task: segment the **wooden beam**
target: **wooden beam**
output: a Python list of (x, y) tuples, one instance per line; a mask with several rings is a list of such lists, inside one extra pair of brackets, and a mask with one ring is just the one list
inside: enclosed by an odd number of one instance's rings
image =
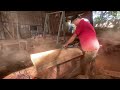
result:
[(84, 11), (65, 11), (66, 15), (65, 13), (66, 18), (68, 16), (72, 16), (86, 12)]
[(64, 11), (59, 11), (55, 12), (48, 13), (46, 14), (51, 14), (62, 13)]

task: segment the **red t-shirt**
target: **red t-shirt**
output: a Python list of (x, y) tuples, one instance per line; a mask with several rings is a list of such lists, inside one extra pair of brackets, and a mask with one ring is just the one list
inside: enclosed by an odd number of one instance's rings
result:
[(83, 51), (90, 51), (94, 50), (99, 49), (100, 46), (96, 36), (96, 33), (93, 26), (88, 22), (84, 21), (84, 19), (82, 19), (79, 24), (76, 28), (74, 35), (75, 33), (78, 37), (80, 41), (81, 47)]

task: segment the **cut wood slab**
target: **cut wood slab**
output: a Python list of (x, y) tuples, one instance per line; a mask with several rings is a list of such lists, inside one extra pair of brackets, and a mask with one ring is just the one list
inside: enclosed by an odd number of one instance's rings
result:
[(45, 69), (55, 66), (59, 65), (60, 64), (68, 61), (77, 57), (81, 57), (79, 56), (83, 55), (81, 50), (78, 48), (69, 48), (65, 49), (57, 49), (44, 52), (33, 54), (30, 55), (31, 59), (31, 60), (39, 73), (40, 70), (40, 72)]
[(107, 70), (104, 70), (103, 73), (104, 75), (113, 76), (111, 77), (116, 77), (120, 78), (120, 72)]

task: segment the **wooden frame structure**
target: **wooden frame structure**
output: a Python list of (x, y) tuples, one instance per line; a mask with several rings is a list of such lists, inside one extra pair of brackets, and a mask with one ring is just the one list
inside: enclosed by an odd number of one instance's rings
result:
[(47, 29), (49, 32), (50, 30), (50, 26), (48, 22), (49, 20), (49, 15), (58, 13), (62, 13), (60, 19), (58, 31), (57, 40), (56, 44), (57, 44), (59, 43), (59, 39), (61, 31), (63, 31), (64, 41), (65, 39), (65, 33), (64, 29), (65, 25), (65, 11), (60, 11), (56, 12), (46, 13), (44, 27), (43, 36), (45, 37)]

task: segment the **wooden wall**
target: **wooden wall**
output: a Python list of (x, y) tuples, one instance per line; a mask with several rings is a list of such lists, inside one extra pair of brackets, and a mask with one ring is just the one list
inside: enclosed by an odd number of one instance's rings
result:
[[(4, 33), (2, 34), (0, 34), (0, 39), (12, 39), (27, 38), (31, 37), (30, 28), (30, 26), (37, 26), (38, 28), (38, 32), (42, 32), (43, 30), (45, 15), (45, 12), (43, 11), (2, 11), (0, 15), (1, 19), (0, 18), (0, 23), (1, 27), (0, 28), (0, 32)], [(8, 32), (5, 31), (9, 31), (9, 35)]]
[[(31, 36), (31, 34), (30, 27), (33, 26), (37, 26), (37, 31), (39, 34), (43, 32), (44, 24), (45, 17), (46, 11), (0, 11), (0, 39), (21, 39), (19, 38), (23, 39), (32, 37)], [(60, 18), (59, 14), (58, 16), (54, 15), (50, 15), (50, 22), (49, 20), (51, 30), (55, 31), (57, 33), (59, 25)], [(87, 17), (93, 25), (92, 14), (92, 12), (90, 11), (65, 11), (66, 16), (77, 15), (75, 14), (84, 13), (82, 12), (86, 13), (85, 16), (87, 16)]]

